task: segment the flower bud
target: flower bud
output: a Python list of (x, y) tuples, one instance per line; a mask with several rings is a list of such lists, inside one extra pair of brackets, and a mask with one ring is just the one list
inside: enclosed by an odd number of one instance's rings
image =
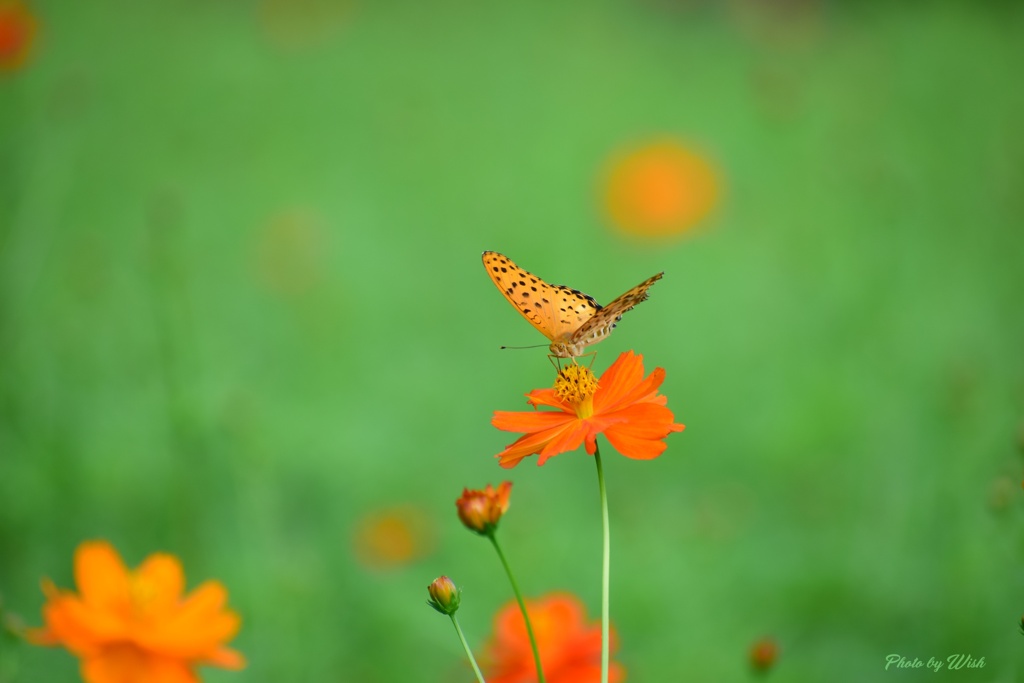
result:
[(756, 671), (765, 672), (771, 669), (777, 659), (779, 650), (778, 646), (774, 640), (770, 638), (761, 638), (752, 645), (749, 654), (750, 664)]
[(462, 496), (456, 502), (458, 515), (465, 527), (481, 535), (489, 536), (494, 532), (500, 519), (508, 508), (512, 483), (507, 481), (500, 484), (496, 489), (489, 484), (482, 490), (474, 490), (464, 489)]
[(433, 581), (427, 588), (430, 599), (426, 603), (440, 613), (448, 615), (453, 615), (458, 609), (461, 598), (461, 592), (447, 576), (441, 576)]

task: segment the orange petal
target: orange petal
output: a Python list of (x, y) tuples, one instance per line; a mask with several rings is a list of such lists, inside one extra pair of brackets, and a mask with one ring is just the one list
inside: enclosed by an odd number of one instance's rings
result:
[(627, 406), (631, 404), (645, 402), (665, 402), (664, 398), (657, 394), (657, 390), (663, 382), (665, 377), (665, 370), (659, 367), (654, 369), (649, 376), (636, 384), (615, 404), (609, 403), (606, 407), (607, 411), (622, 406)]
[(184, 588), (184, 574), (180, 560), (175, 556), (164, 553), (153, 553), (136, 570), (133, 577), (137, 584), (144, 585), (147, 592), (147, 607), (152, 612), (161, 613), (173, 608), (181, 599)]
[(666, 407), (652, 403), (639, 403), (612, 414), (616, 416), (624, 416), (628, 418), (610, 426), (604, 432), (606, 437), (616, 450), (624, 456), (636, 459), (652, 459), (661, 454), (665, 448), (663, 440), (669, 433), (683, 430), (685, 426), (673, 422), (674, 416)]
[(654, 402), (642, 402), (633, 404), (604, 416), (603, 419), (610, 421), (608, 429), (614, 427), (616, 431), (646, 438), (663, 438), (673, 431), (683, 431), (684, 425), (674, 423), (674, 416), (671, 410), (664, 406)]
[(105, 610), (126, 608), (130, 603), (128, 572), (121, 558), (115, 549), (107, 541), (89, 541), (79, 545), (75, 553), (74, 567), (75, 579), (83, 600), (90, 607)]
[[(647, 379), (643, 378), (642, 356), (635, 356), (635, 362), (626, 361), (613, 375), (606, 390), (605, 376), (602, 376), (600, 388), (594, 397), (595, 412), (600, 413), (616, 410), (632, 403), (650, 401), (664, 403), (664, 398), (657, 396), (657, 390), (664, 381), (666, 371), (662, 368), (655, 368)], [(609, 371), (619, 365), (618, 360)]]
[(164, 653), (191, 658), (206, 658), (224, 642), (231, 639), (238, 631), (240, 620), (236, 614), (224, 608), (227, 598), (226, 590), (218, 581), (208, 581), (191, 593), (181, 605), (178, 611), (156, 624), (152, 631), (136, 634), (136, 642)]
[(572, 423), (553, 438), (539, 452), (538, 466), (543, 465), (549, 458), (561, 453), (575, 450), (582, 444), (589, 431), (589, 426), (582, 421), (577, 420)]
[(610, 430), (605, 433), (605, 436), (616, 451), (627, 458), (642, 460), (648, 460), (656, 458), (662, 454), (667, 447), (666, 442), (659, 440), (653, 440), (621, 433)]
[(81, 669), (82, 675), (86, 683), (173, 683), (199, 683), (199, 679), (191, 669), (187, 662), (179, 659), (164, 657), (147, 652), (129, 644), (120, 644), (106, 648), (100, 653), (83, 661)]
[(566, 424), (544, 431), (525, 435), (516, 441), (495, 457), (500, 458), (499, 465), (504, 468), (509, 468), (513, 467), (523, 458), (541, 451), (548, 442), (557, 437), (565, 430), (572, 428), (571, 424)]
[(202, 662), (208, 665), (231, 670), (240, 670), (244, 668), (247, 663), (243, 655), (235, 650), (224, 647), (220, 647), (205, 658)]
[[(541, 599), (529, 599), (525, 601), (537, 641), (545, 641), (562, 636), (573, 631), (582, 623), (583, 611), (578, 599), (570, 594), (553, 593)], [(495, 617), (494, 625), (496, 636), (503, 641), (509, 642), (522, 641), (529, 648), (528, 637), (521, 611), (515, 601), (509, 601)]]
[[(501, 513), (504, 514), (508, 510), (510, 503), (510, 497), (512, 482), (510, 481), (504, 481), (496, 488), (496, 504)], [(490, 484), (488, 484), (488, 488), (490, 488)]]
[(232, 612), (226, 611), (204, 622), (193, 630), (187, 630), (182, 622), (161, 624), (155, 630), (136, 634), (132, 641), (144, 648), (167, 656), (190, 660), (209, 660), (213, 658), (223, 643), (234, 637), (240, 627), (240, 618)]
[(582, 606), (574, 595), (556, 593), (550, 595), (545, 599), (527, 607), (536, 636), (548, 642), (563, 641), (570, 637), (575, 637), (577, 631), (582, 627), (584, 619), (584, 612)]
[(503, 468), (509, 469), (517, 465), (522, 459), (538, 452), (546, 444), (550, 437), (547, 433), (539, 435), (527, 435), (520, 438), (496, 456), (499, 460), (499, 465)]
[(572, 405), (563, 400), (558, 398), (553, 388), (543, 388), (534, 390), (527, 394), (528, 400), (527, 402), (535, 408), (542, 405), (556, 408), (564, 412), (575, 415), (575, 410)]
[(534, 433), (555, 428), (576, 420), (575, 414), (570, 415), (566, 413), (545, 411), (543, 412), (495, 411), (492, 420), (492, 425), (504, 431), (509, 431), (525, 433)]
[(622, 353), (616, 360), (601, 376), (598, 381), (598, 388), (594, 396), (595, 412), (601, 412), (603, 406), (613, 405), (621, 401), (623, 397), (643, 379), (643, 370), (642, 356), (630, 351)]
[(61, 644), (79, 656), (86, 655), (94, 652), (106, 642), (126, 637), (130, 630), (123, 618), (112, 612), (93, 609), (81, 601), (75, 594), (64, 593), (50, 599), (43, 609), (43, 614), (46, 626), (44, 630), (36, 634), (38, 644)]

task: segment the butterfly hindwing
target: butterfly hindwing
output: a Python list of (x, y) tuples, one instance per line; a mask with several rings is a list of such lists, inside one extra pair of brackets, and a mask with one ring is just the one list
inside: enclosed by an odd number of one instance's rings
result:
[(584, 348), (601, 340), (611, 332), (624, 313), (646, 299), (648, 290), (664, 273), (654, 275), (615, 299), (607, 307), (602, 307), (591, 297), (577, 290), (561, 285), (551, 285), (520, 267), (500, 253), (487, 251), (481, 256), (487, 273), (506, 299), (537, 329), (551, 341), (550, 352), (559, 358), (574, 358), (581, 354)]
[(601, 309), (594, 299), (578, 291), (562, 285), (551, 285), (520, 267), (502, 254), (488, 251), (483, 253), (482, 259), (489, 276), (508, 301), (537, 329), (551, 341), (567, 340)]
[(598, 311), (571, 335), (570, 342), (580, 346), (585, 346), (598, 342), (610, 333), (623, 314), (647, 298), (649, 288), (663, 276), (663, 272), (655, 275), (629, 290)]

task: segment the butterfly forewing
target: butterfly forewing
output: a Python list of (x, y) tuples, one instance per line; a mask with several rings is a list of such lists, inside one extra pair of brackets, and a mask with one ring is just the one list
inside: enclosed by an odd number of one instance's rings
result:
[(594, 299), (576, 290), (560, 285), (551, 285), (520, 267), (502, 254), (488, 251), (483, 253), (482, 259), (488, 274), (507, 300), (537, 329), (551, 341), (567, 340), (585, 326), (601, 309)]
[(488, 251), (483, 253), (482, 259), (489, 276), (505, 297), (531, 324), (553, 342), (550, 348), (552, 354), (561, 358), (571, 358), (580, 355), (584, 347), (599, 341), (609, 334), (624, 313), (646, 299), (648, 290), (664, 273), (653, 276), (620, 296), (603, 308), (591, 297), (577, 290), (561, 285), (551, 285), (521, 268), (502, 254)]
[(618, 297), (606, 306), (600, 309), (578, 329), (573, 333), (569, 341), (574, 344), (581, 346), (585, 346), (598, 342), (610, 333), (624, 313), (643, 301), (647, 298), (649, 288), (657, 281), (662, 278), (663, 273), (658, 273)]

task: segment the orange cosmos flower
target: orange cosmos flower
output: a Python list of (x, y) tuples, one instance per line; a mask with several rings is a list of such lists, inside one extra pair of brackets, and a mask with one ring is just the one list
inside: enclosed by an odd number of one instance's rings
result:
[(42, 645), (62, 645), (81, 659), (81, 672), (86, 683), (197, 683), (194, 666), (202, 664), (231, 669), (242, 669), (246, 663), (239, 653), (224, 646), (238, 631), (240, 619), (225, 607), (227, 592), (219, 582), (208, 580), (187, 596), (183, 596), (184, 576), (180, 561), (172, 555), (159, 553), (151, 555), (135, 571), (128, 571), (115, 549), (105, 541), (93, 541), (80, 544), (75, 554), (75, 580), (81, 594), (59, 590), (47, 579), (42, 585), (48, 601), (43, 609), (45, 626), (28, 632), (29, 641)]
[(36, 20), (25, 5), (18, 0), (0, 0), (0, 71), (17, 69), (26, 61), (32, 45), (36, 30)]
[(491, 421), (494, 426), (505, 431), (526, 433), (497, 456), (503, 468), (515, 467), (526, 455), (539, 454), (538, 465), (543, 465), (547, 459), (560, 453), (574, 450), (583, 444), (590, 455), (595, 452), (597, 435), (603, 433), (614, 448), (624, 456), (635, 459), (654, 459), (667, 448), (663, 440), (669, 433), (684, 430), (684, 425), (674, 423), (674, 415), (666, 406), (667, 398), (656, 391), (665, 378), (665, 369), (657, 368), (644, 379), (643, 357), (630, 351), (620, 355), (599, 380), (595, 380), (589, 369), (578, 365), (570, 365), (560, 371), (553, 389), (538, 389), (527, 394), (529, 403), (535, 407), (542, 405), (553, 407), (558, 411), (514, 412), (496, 411)]
[(463, 524), (469, 529), (481, 535), (488, 536), (495, 530), (500, 519), (508, 509), (512, 482), (505, 481), (496, 489), (489, 484), (482, 490), (474, 490), (464, 489), (462, 496), (456, 502), (458, 515)]
[[(581, 602), (572, 594), (556, 593), (537, 600), (527, 600), (526, 603), (547, 683), (593, 683), (601, 679), (601, 622), (587, 623), (585, 609)], [(486, 678), (489, 683), (532, 683), (536, 681), (536, 671), (531, 648), (521, 611), (515, 601), (510, 601), (499, 611), (494, 622), (494, 634), (488, 648), (489, 663)], [(611, 662), (608, 679), (613, 683), (624, 680), (625, 672), (619, 664)], [(617, 646), (613, 628), (611, 634), (612, 651)]]
[(719, 183), (714, 169), (703, 157), (673, 141), (665, 141), (640, 148), (614, 161), (606, 189), (606, 206), (612, 222), (624, 232), (642, 236), (660, 236), (680, 234), (690, 229), (710, 212), (719, 195)]

